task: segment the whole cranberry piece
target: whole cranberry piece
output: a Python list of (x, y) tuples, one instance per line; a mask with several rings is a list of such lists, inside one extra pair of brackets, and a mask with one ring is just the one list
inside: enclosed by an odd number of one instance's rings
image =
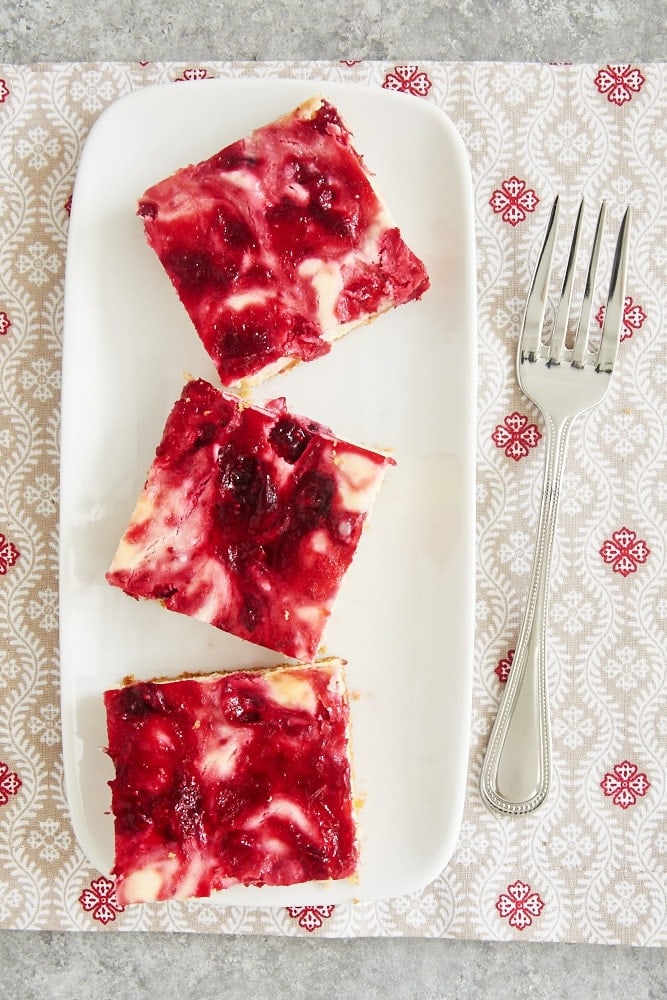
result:
[(286, 417), (276, 422), (269, 435), (269, 439), (277, 454), (286, 461), (292, 464), (296, 463), (303, 453), (312, 435), (299, 423), (290, 417)]

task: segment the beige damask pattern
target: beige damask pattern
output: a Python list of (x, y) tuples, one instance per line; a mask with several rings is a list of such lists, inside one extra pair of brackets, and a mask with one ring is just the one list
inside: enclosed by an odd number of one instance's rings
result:
[[(665, 585), (666, 286), (666, 66), (358, 63), (352, 60), (332, 63), (91, 64), (0, 66), (0, 703), (0, 926), (16, 928), (212, 931), (290, 935), (404, 935), (665, 945), (666, 941), (665, 721), (667, 596)], [(120, 909), (108, 876), (90, 870), (73, 837), (63, 792), (60, 748), (57, 581), (58, 445), (63, 286), (69, 206), (77, 163), (87, 132), (102, 110), (123, 94), (156, 83), (242, 75), (343, 80), (408, 92), (443, 108), (457, 124), (469, 151), (475, 184), (479, 311), (477, 632), (468, 796), (460, 840), (452, 862), (435, 883), (411, 897), (345, 906), (251, 909), (180, 903)], [(621, 359), (608, 405), (593, 412), (576, 430), (554, 567), (551, 662), (554, 757), (554, 791), (540, 811), (522, 820), (495, 817), (483, 808), (477, 789), (482, 753), (511, 658), (525, 591), (540, 488), (541, 418), (519, 393), (511, 370), (521, 308), (548, 206), (557, 190), (570, 211), (583, 193), (594, 204), (604, 195), (614, 219), (631, 202), (635, 223)]]

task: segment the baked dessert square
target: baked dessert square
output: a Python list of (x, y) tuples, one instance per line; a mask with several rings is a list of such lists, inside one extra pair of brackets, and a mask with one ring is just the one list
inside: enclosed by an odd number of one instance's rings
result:
[(316, 664), (183, 677), (178, 679), (131, 683), (105, 692), (109, 753), (116, 772), (111, 784), (114, 822), (116, 893), (121, 904), (206, 896), (233, 885), (278, 886), (354, 876), (358, 860), (349, 757), (349, 706), (341, 660), (332, 659)]
[(310, 361), (328, 352), (334, 339), (389, 309), (420, 297), (430, 285), (425, 265), (406, 244), (335, 107), (318, 95), (278, 120), (261, 127), (202, 162), (185, 167), (146, 190), (137, 205), (148, 242), (159, 257), (224, 385), (254, 384), (300, 361)]
[(242, 638), (308, 663), (315, 656), (341, 584), (357, 548), (368, 515), (392, 457), (341, 440), (321, 424), (288, 413), (283, 398), (259, 408), (219, 390), (201, 378), (189, 381), (169, 415), (144, 487), (107, 574), (107, 581), (132, 597), (158, 600), (168, 609), (199, 619)]

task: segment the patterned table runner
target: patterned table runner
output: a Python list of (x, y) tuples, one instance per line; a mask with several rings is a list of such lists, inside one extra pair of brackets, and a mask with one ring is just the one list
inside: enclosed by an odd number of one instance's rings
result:
[[(334, 63), (87, 64), (0, 66), (0, 751), (0, 927), (29, 929), (213, 931), (289, 935), (400, 935), (664, 945), (667, 939), (665, 794), (667, 601), (665, 575), (667, 334), (664, 327), (667, 220), (666, 65), (382, 64), (348, 60)], [(479, 310), (477, 631), (468, 795), (458, 848), (445, 872), (420, 893), (379, 903), (272, 909), (221, 908), (196, 902), (120, 908), (111, 880), (89, 868), (74, 839), (63, 794), (59, 728), (57, 566), (58, 442), (63, 280), (71, 192), (82, 144), (99, 113), (115, 99), (145, 85), (210, 77), (277, 76), (349, 81), (410, 93), (443, 109), (459, 128), (470, 154), (475, 187)], [(553, 567), (550, 660), (554, 751), (552, 791), (542, 809), (520, 820), (492, 815), (481, 803), (478, 786), (482, 756), (511, 660), (526, 591), (539, 500), (543, 446), (541, 417), (518, 391), (513, 366), (521, 309), (549, 207), (556, 191), (569, 212), (583, 193), (594, 206), (605, 196), (615, 225), (626, 203), (633, 205), (634, 228), (620, 359), (607, 402), (575, 425)]]

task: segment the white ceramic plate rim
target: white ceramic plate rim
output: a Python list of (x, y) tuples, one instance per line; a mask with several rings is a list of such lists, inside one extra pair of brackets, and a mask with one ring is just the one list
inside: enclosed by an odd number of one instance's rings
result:
[[(346, 656), (351, 690), (355, 786), (360, 798), (361, 866), (357, 880), (279, 888), (235, 887), (213, 898), (219, 905), (301, 905), (392, 897), (420, 889), (438, 875), (453, 854), (463, 810), (469, 739), (474, 617), (475, 285), (472, 184), (465, 148), (451, 121), (429, 102), (376, 88), (317, 80), (237, 79), (171, 84), (137, 91), (108, 108), (95, 123), (81, 157), (71, 212), (66, 276), (61, 437), (60, 592), (61, 699), (66, 794), (77, 839), (92, 865), (106, 873), (112, 865), (112, 824), (101, 694), (128, 673), (138, 676), (275, 663), (282, 658), (147, 603), (137, 604), (104, 583), (104, 573), (140, 488), (167, 413), (182, 384), (181, 369), (218, 381), (144, 237), (133, 206), (144, 188), (185, 163), (197, 161), (317, 92), (338, 105), (406, 238), (429, 267), (433, 286), (425, 297), (346, 337), (326, 358), (274, 379), (252, 395), (257, 402), (285, 394), (292, 409), (331, 424), (340, 435), (394, 450), (399, 464), (389, 475), (326, 635), (327, 654)], [(175, 643), (183, 653), (169, 660)]]

